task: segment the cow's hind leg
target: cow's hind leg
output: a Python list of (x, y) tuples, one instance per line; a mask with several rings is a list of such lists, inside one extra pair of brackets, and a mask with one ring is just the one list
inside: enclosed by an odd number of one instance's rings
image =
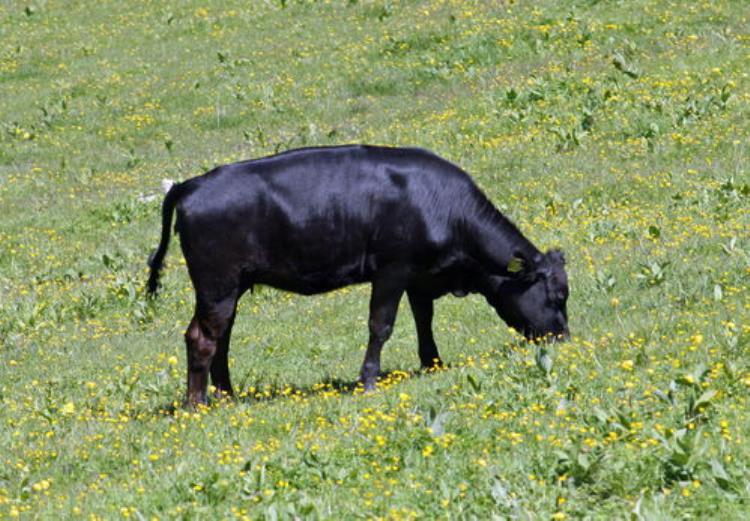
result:
[(422, 368), (442, 367), (442, 363), (438, 351), (432, 332), (433, 306), (433, 299), (429, 297), (412, 290), (408, 290), (407, 294), (414, 318), (417, 332), (418, 342), (418, 350)]
[[(188, 374), (187, 381), (187, 406), (194, 406), (200, 403), (207, 403), (207, 388), (209, 371), (225, 378), (220, 384), (229, 385), (229, 373), (226, 365), (229, 335), (236, 307), (237, 297), (235, 293), (221, 299), (212, 299), (202, 298), (200, 293), (197, 298), (196, 312), (185, 334), (186, 341)], [(219, 354), (216, 369), (213, 369), (214, 358)]]
[(216, 397), (234, 396), (230, 378), (228, 364), (228, 356), (231, 332), (235, 316), (233, 312), (226, 330), (219, 340), (217, 345), (217, 349), (210, 367), (211, 382), (216, 389)]

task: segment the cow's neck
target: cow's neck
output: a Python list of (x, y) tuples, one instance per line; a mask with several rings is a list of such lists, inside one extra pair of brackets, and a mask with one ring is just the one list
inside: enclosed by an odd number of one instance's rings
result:
[(491, 205), (482, 209), (481, 213), (474, 218), (465, 222), (464, 241), (467, 255), (484, 271), (489, 274), (507, 274), (508, 265), (515, 254), (519, 254), (529, 259), (534, 258), (541, 253), (530, 241), (523, 236), (516, 226)]

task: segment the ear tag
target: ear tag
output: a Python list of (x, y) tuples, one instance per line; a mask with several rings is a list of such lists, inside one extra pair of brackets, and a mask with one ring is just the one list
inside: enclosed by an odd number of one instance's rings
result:
[(507, 271), (514, 274), (519, 273), (523, 270), (524, 266), (524, 261), (517, 257), (512, 257), (507, 267)]

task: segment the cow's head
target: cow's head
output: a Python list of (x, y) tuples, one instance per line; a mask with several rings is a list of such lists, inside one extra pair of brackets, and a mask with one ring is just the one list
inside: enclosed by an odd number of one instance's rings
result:
[(503, 320), (530, 340), (550, 338), (567, 338), (569, 334), (567, 313), (568, 283), (563, 254), (555, 249), (543, 254), (539, 254), (533, 258), (527, 258), (517, 252), (508, 268), (508, 276), (491, 277), (492, 289), (487, 299)]

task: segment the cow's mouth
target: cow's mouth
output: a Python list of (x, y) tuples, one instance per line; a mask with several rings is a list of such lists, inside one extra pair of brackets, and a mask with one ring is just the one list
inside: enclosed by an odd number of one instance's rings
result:
[(524, 328), (523, 333), (528, 342), (535, 343), (551, 343), (568, 341), (570, 338), (570, 334), (568, 328), (558, 332), (543, 332), (530, 328)]

